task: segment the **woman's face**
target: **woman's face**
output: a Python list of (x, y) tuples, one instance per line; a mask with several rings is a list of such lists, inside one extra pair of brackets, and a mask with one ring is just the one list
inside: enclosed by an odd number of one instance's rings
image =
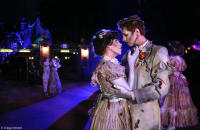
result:
[(122, 48), (121, 50), (122, 45), (119, 41), (118, 39), (114, 39), (113, 41), (112, 39), (112, 44), (108, 46), (109, 48), (114, 54), (119, 55), (121, 54)]

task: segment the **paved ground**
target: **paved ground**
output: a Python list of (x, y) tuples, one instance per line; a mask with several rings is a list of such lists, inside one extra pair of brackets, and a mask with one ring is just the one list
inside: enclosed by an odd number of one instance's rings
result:
[(86, 82), (70, 82), (64, 81), (63, 84), (64, 91), (63, 93), (52, 98), (46, 98), (42, 96), (41, 89), (40, 85), (29, 86), (28, 84), (24, 83), (24, 84), (13, 82), (4, 82), (4, 87), (1, 86), (0, 96), (1, 106), (0, 125), (3, 129), (7, 127), (12, 128), (16, 127), (18, 128), (22, 128), (26, 130), (34, 130), (57, 129), (65, 129), (70, 130), (77, 129), (84, 129), (85, 125), (86, 125), (89, 118), (87, 114), (88, 109), (92, 106), (92, 100), (96, 97), (95, 93), (97, 90), (97, 88), (92, 87)]
[[(98, 94), (98, 89), (90, 86), (89, 82), (67, 81), (62, 81), (62, 85), (64, 90), (63, 93), (52, 98), (45, 98), (42, 94), (42, 89), (40, 84), (31, 86), (27, 83), (23, 81), (21, 82), (5, 81), (7, 82), (1, 82), (0, 85), (0, 128), (6, 128), (4, 129), (12, 128), (18, 129), (22, 128), (25, 130), (43, 130), (47, 129), (52, 130), (80, 130), (87, 129), (89, 124), (88, 121), (89, 118), (87, 114), (88, 109), (92, 106), (93, 101)], [(179, 130), (200, 130), (199, 126), (195, 127), (182, 129), (176, 129)]]

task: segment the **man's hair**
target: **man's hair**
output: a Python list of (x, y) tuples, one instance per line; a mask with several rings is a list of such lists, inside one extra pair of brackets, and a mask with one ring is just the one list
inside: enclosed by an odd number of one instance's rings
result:
[(129, 18), (124, 18), (120, 20), (119, 20), (117, 25), (119, 30), (123, 30), (121, 29), (125, 28), (129, 31), (134, 32), (136, 28), (139, 29), (139, 30), (141, 34), (141, 35), (145, 35), (145, 27), (144, 22), (138, 15), (135, 15), (131, 16), (127, 17)]
[(96, 54), (98, 55), (102, 55), (104, 52), (107, 46), (111, 44), (112, 42), (112, 40), (117, 39), (119, 39), (119, 33), (117, 31), (109, 30), (101, 29), (103, 30), (98, 31), (97, 33), (93, 35), (92, 41), (94, 48)]
[(184, 55), (185, 49), (184, 45), (179, 41), (172, 41), (168, 43), (169, 52), (170, 54), (179, 55), (181, 56)]

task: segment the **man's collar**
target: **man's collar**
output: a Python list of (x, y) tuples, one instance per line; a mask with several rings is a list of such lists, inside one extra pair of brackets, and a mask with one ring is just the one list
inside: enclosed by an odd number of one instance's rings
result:
[(143, 44), (139, 46), (139, 50), (141, 50), (142, 51), (144, 47), (148, 44), (149, 41), (147, 39)]
[[(150, 41), (148, 41), (145, 45), (140, 52), (144, 54), (144, 52), (146, 56), (143, 58), (146, 58), (150, 56), (152, 49), (152, 42)], [(144, 45), (144, 44), (143, 43), (143, 45)]]
[(151, 45), (151, 41), (148, 40), (146, 41), (140, 46), (139, 45), (139, 50), (143, 52), (149, 51), (148, 50), (148, 49)]

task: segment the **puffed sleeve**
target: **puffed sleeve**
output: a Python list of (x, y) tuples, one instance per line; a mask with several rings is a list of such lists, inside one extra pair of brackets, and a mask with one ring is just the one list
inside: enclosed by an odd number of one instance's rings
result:
[(92, 76), (91, 79), (91, 84), (90, 82), (91, 86), (96, 87), (98, 83), (97, 73), (98, 72), (94, 71)]
[[(123, 71), (125, 71), (123, 67), (119, 67), (120, 65), (105, 63), (103, 63), (99, 65), (93, 73), (92, 77), (91, 78), (91, 85), (93, 86), (97, 86), (101, 91), (105, 92), (110, 95), (119, 97), (120, 98), (132, 98), (131, 93), (125, 93), (120, 90), (113, 87), (111, 82), (109, 81), (114, 80), (120, 77), (125, 77), (125, 75)], [(115, 68), (118, 69), (119, 74), (113, 69)], [(112, 68), (113, 66), (114, 68)]]
[(125, 71), (125, 67), (122, 66), (118, 64), (113, 64), (115, 63), (107, 62), (109, 63), (105, 63), (104, 70), (106, 78), (108, 81), (112, 81), (117, 79), (121, 77), (126, 78)]

